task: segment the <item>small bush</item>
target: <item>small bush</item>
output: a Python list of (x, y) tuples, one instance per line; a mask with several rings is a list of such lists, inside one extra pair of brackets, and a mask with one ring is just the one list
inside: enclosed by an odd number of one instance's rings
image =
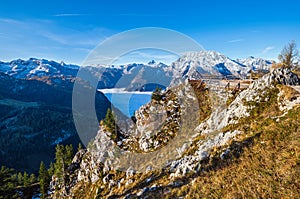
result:
[(162, 93), (162, 89), (158, 87), (156, 89), (152, 94), (151, 99), (154, 100), (158, 101), (162, 100), (163, 96)]

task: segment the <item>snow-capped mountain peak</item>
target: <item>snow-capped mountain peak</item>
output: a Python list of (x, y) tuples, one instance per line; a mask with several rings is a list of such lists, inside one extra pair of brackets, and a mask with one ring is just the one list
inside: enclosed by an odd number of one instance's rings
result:
[[(198, 52), (188, 52), (171, 64), (167, 65), (153, 60), (146, 64), (139, 64), (135, 63), (124, 65), (101, 65), (100, 63), (94, 66), (85, 66), (83, 68), (98, 76), (103, 73), (102, 77), (99, 80), (100, 84), (100, 88), (110, 88), (117, 86), (124, 88), (137, 89), (147, 82), (152, 82), (163, 81), (164, 85), (168, 86), (169, 82), (173, 82), (171, 85), (178, 83), (182, 80), (191, 79), (197, 79), (213, 75), (223, 78), (224, 77), (235, 77), (244, 78), (252, 70), (259, 70), (257, 69), (269, 70), (273, 62), (264, 59), (251, 57), (244, 59), (233, 60), (221, 53), (214, 51), (200, 51)], [(80, 67), (76, 65), (67, 64), (63, 62), (50, 61), (43, 59), (30, 58), (29, 60), (24, 60), (20, 59), (9, 62), (0, 62), (0, 72), (18, 78), (26, 79), (34, 77), (41, 77), (45, 76), (54, 77), (64, 77), (69, 76), (75, 78)], [(119, 86), (115, 84), (119, 82)]]
[(274, 61), (262, 59), (263, 58), (256, 58), (252, 56), (249, 57), (245, 59), (237, 59), (237, 63), (238, 62), (244, 65), (252, 70), (269, 70), (270, 68), (270, 67)]
[(7, 74), (16, 78), (24, 79), (29, 78), (36, 76), (40, 77), (43, 76), (57, 76), (66, 75), (75, 76), (79, 68), (80, 67), (76, 65), (66, 64), (63, 62), (59, 63), (54, 61), (51, 61), (44, 59), (31, 58), (27, 60), (18, 59), (10, 62), (1, 62), (0, 65), (0, 72)]
[(243, 74), (247, 73), (247, 69), (243, 65), (232, 60), (226, 56), (218, 52), (214, 51), (202, 51), (198, 52), (189, 52), (184, 55), (172, 64), (173, 68), (178, 70), (184, 76), (191, 76), (191, 74), (195, 74), (197, 72), (201, 74), (219, 75), (224, 76), (232, 75), (239, 76)]
[(183, 78), (188, 77), (189, 78), (197, 73), (204, 74), (220, 76), (233, 76), (242, 78), (246, 76), (251, 70), (269, 70), (272, 64), (272, 61), (267, 60), (260, 58), (250, 57), (246, 59), (239, 59), (235, 60), (228, 57), (218, 52), (214, 51), (202, 51), (198, 52), (189, 52), (185, 54), (180, 58), (177, 61), (173, 62), (171, 66), (181, 74)]

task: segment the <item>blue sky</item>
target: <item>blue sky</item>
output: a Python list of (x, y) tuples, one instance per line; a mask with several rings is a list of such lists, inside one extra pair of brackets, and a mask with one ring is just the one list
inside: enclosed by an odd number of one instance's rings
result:
[(75, 0), (70, 1), (56, 0), (2, 0), (0, 4), (0, 60), (7, 61), (18, 58), (26, 59), (32, 57), (43, 58), (72, 63), (81, 64), (91, 50), (104, 40), (117, 33), (135, 28), (148, 27), (158, 27), (167, 28), (178, 31), (189, 36), (198, 42), (207, 50), (216, 50), (232, 58), (245, 58), (249, 56), (261, 57), (271, 59), (276, 59), (278, 54), (285, 44), (292, 40), (300, 45), (300, 2), (295, 0), (275, 1), (241, 1), (230, 0), (184, 1), (174, 0), (170, 1), (154, 0), (149, 1), (139, 0), (117, 1), (87, 0), (83, 1)]

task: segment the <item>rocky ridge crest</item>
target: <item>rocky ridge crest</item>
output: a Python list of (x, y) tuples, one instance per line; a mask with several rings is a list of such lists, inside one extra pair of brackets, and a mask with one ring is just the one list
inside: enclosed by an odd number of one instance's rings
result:
[[(300, 94), (291, 87), (300, 85), (300, 79), (288, 69), (275, 69), (268, 74), (252, 83), (247, 89), (240, 91), (233, 101), (228, 105), (222, 104), (214, 109), (208, 118), (200, 122), (193, 130), (194, 134), (188, 142), (177, 148), (180, 152), (175, 160), (172, 160), (162, 168), (164, 174), (170, 181), (170, 186), (180, 186), (175, 183), (177, 178), (187, 176), (191, 173), (197, 173), (206, 169), (209, 162), (216, 159), (222, 161), (223, 159), (230, 158), (230, 154), (237, 155), (242, 152), (241, 146), (248, 143), (236, 144), (234, 148), (230, 144), (238, 141), (240, 136), (247, 136), (240, 124), (249, 118), (255, 118), (257, 108), (273, 103), (280, 108), (274, 115), (274, 119), (278, 118), (294, 107), (300, 105)], [(101, 190), (108, 196), (119, 190), (126, 190), (135, 184), (134, 176), (138, 175), (136, 169), (130, 168), (123, 174), (119, 174), (112, 171), (111, 162), (103, 160), (108, 157), (113, 157), (117, 151), (113, 150), (118, 143), (114, 143), (107, 134), (101, 127), (89, 150), (78, 152), (73, 161), (73, 175), (65, 195), (71, 197), (75, 196), (79, 188), (86, 184), (96, 185), (98, 195)], [(151, 103), (142, 107), (136, 114), (138, 129), (142, 131), (149, 129), (151, 124), (146, 121), (155, 121), (145, 119), (145, 115), (152, 117), (150, 112), (165, 112), (161, 119), (167, 120), (166, 111), (176, 112), (180, 98), (176, 101), (174, 97), (172, 101), (168, 101), (166, 110), (161, 107), (164, 103)], [(129, 198), (133, 195), (138, 196), (145, 196), (149, 191), (160, 190), (159, 185), (150, 185), (155, 177), (150, 177), (145, 180), (145, 187), (137, 191), (125, 192)], [(149, 151), (149, 146), (155, 146), (155, 140), (150, 141), (148, 134), (146, 132), (136, 144), (142, 149), (142, 153)], [(284, 97), (286, 90), (293, 90), (294, 94), (291, 98)], [(147, 167), (145, 176), (148, 173), (155, 172), (152, 167)], [(180, 107), (182, 111), (187, 109), (188, 103)], [(184, 90), (182, 96), (189, 97)], [(103, 191), (109, 186), (109, 191)], [(196, 100), (192, 96), (190, 99)], [(154, 147), (155, 150), (160, 147)]]

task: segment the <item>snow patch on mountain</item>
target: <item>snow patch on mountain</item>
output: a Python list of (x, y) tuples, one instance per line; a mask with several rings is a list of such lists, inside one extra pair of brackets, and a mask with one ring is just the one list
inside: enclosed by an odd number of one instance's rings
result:
[[(111, 88), (115, 87), (120, 88), (125, 88), (129, 91), (138, 91), (136, 90), (150, 91), (161, 85), (165, 87), (176, 85), (188, 79), (193, 79), (208, 78), (211, 76), (216, 76), (222, 78), (226, 77), (235, 78), (244, 78), (252, 70), (256, 71), (260, 69), (265, 70), (269, 70), (273, 62), (267, 60), (251, 57), (244, 59), (233, 60), (218, 52), (212, 51), (202, 51), (198, 52), (188, 52), (171, 64), (167, 65), (153, 60), (146, 64), (141, 64), (135, 63), (124, 65), (103, 65), (99, 64), (92, 66), (85, 66), (81, 68), (88, 71), (92, 75), (99, 79), (98, 89)], [(0, 62), (0, 71), (6, 74), (19, 79), (29, 79), (35, 77), (41, 77), (45, 76), (61, 78), (68, 77), (76, 77), (78, 71), (80, 66), (68, 64), (61, 62), (50, 61), (43, 59), (30, 58), (29, 60), (22, 60), (20, 59), (9, 62)]]
[(216, 51), (201, 51), (199, 52), (189, 52), (184, 55), (176, 61), (172, 63), (172, 67), (180, 73), (183, 77), (187, 76), (191, 76), (196, 73), (211, 75), (216, 75), (223, 76), (234, 75), (238, 77), (246, 74), (250, 69), (244, 65), (237, 62)]
[(252, 56), (249, 57), (245, 59), (237, 59), (237, 63), (238, 62), (252, 70), (256, 71), (259, 70), (270, 70), (271, 64), (272, 66), (273, 61), (269, 60), (267, 60), (260, 58), (256, 58)]
[(40, 77), (45, 76), (68, 76), (68, 75), (72, 76), (76, 76), (76, 74), (79, 68), (80, 67), (76, 65), (66, 64), (64, 62), (58, 63), (54, 61), (50, 61), (43, 59), (30, 58), (29, 60), (24, 60), (20, 59), (14, 60), (10, 62), (0, 62), (0, 71), (6, 74), (14, 77), (20, 79), (25, 79), (30, 78), (36, 76)]

